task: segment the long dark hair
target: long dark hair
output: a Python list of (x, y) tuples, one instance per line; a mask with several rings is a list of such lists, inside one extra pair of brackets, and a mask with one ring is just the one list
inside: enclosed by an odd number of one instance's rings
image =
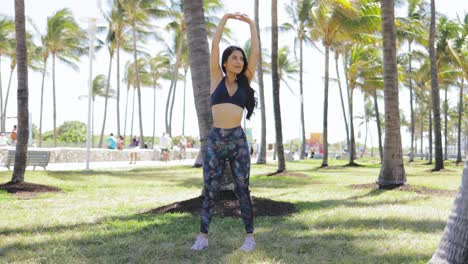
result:
[(255, 92), (253, 88), (251, 88), (248, 80), (245, 74), (245, 72), (248, 67), (248, 62), (246, 58), (245, 52), (239, 47), (235, 46), (230, 46), (224, 50), (222, 57), (222, 70), (226, 75), (226, 70), (224, 65), (227, 61), (230, 55), (236, 50), (240, 51), (242, 54), (244, 63), (242, 71), (237, 75), (238, 86), (243, 88), (247, 95), (247, 102), (246, 104), (247, 114), (246, 118), (250, 120), (250, 118), (253, 113), (254, 109), (257, 105), (257, 100), (254, 96)]

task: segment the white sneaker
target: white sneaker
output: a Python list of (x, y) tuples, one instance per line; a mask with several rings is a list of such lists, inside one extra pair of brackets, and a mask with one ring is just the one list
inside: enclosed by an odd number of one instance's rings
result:
[(250, 237), (246, 237), (244, 243), (239, 249), (245, 252), (250, 252), (254, 250), (256, 245), (254, 238)]
[(199, 251), (208, 248), (208, 239), (205, 237), (201, 235), (199, 235), (196, 239), (196, 240), (191, 248), (192, 250), (197, 251)]

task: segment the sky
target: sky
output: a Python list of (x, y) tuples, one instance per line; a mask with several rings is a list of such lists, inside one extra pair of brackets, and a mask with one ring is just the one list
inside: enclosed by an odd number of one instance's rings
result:
[[(59, 62), (56, 67), (57, 126), (65, 121), (78, 120), (87, 123), (87, 99), (82, 97), (88, 93), (89, 59), (86, 55), (80, 59), (78, 72)], [(312, 132), (322, 132), (323, 116), (323, 96), (324, 56), (312, 46), (306, 46), (304, 52), (304, 102), (306, 138)], [(43, 35), (46, 28), (46, 18), (61, 8), (69, 8), (82, 28), (86, 29), (89, 17), (101, 17), (97, 0), (51, 0), (41, 1), (25, 0), (26, 14), (36, 25)], [(288, 83), (295, 95), (281, 82), (280, 94), (284, 141), (300, 137), (299, 102), (298, 96), (299, 83), (291, 79)], [(346, 136), (338, 89), (336, 83), (330, 83), (328, 129), (330, 143), (345, 141)], [(33, 125), (39, 125), (40, 93), (42, 75), (38, 72), (29, 71), (30, 110), (32, 114)], [(189, 72), (186, 87), (186, 112), (185, 135), (198, 136), (198, 127), (191, 83), (191, 77)], [(146, 137), (153, 134), (153, 89), (142, 88), (143, 130)], [(45, 85), (43, 131), (53, 130), (52, 85), (51, 66), (49, 62)], [(267, 124), (267, 142), (271, 143), (275, 141), (274, 119), (272, 101), (271, 75), (264, 75)], [(260, 22), (262, 47), (271, 50), (271, 33), (267, 30), (271, 25), (270, 1), (260, 0)], [(248, 25), (239, 21), (230, 21), (226, 24), (233, 32), (233, 39), (220, 45), (220, 51), (229, 45), (243, 46), (250, 37)], [(468, 1), (452, 0), (440, 0), (435, 3), (438, 11), (456, 19), (457, 13), (461, 15), (468, 11)], [(156, 114), (156, 136), (160, 136), (164, 128), (164, 114), (169, 82), (162, 82), (162, 90), (157, 90)], [(183, 81), (178, 81), (173, 123), (173, 135), (180, 135), (182, 131), (182, 115)], [(253, 19), (253, 0), (224, 0), (224, 12), (244, 12)], [(93, 77), (99, 74), (107, 74), (109, 58), (108, 52), (103, 49), (97, 53), (93, 62)], [(108, 112), (105, 130), (106, 134), (117, 132), (116, 107), (116, 100), (109, 100)], [(95, 103), (94, 118), (94, 135), (101, 131), (104, 108), (104, 98), (98, 98)], [(11, 117), (16, 116), (16, 69), (13, 75), (7, 113)], [(260, 139), (261, 120), (259, 109), (246, 123), (247, 128), (252, 128), (254, 138)], [(5, 95), (10, 72), (8, 59), (2, 58), (0, 67), (3, 91)], [(14, 17), (14, 0), (0, 0), (2, 7), (0, 14)], [(164, 49), (166, 43), (150, 39), (147, 43), (148, 51), (153, 55)], [(280, 32), (279, 47), (289, 46), (292, 51), (294, 35)], [(279, 24), (289, 21), (283, 7), (289, 0), (278, 0)], [(121, 82), (121, 124), (122, 130), (124, 125), (123, 116), (125, 114), (126, 86)], [(409, 95), (406, 89), (400, 89), (400, 104), (402, 109), (409, 109)], [(354, 114), (358, 115), (363, 113), (363, 99), (359, 92), (355, 96)], [(355, 128), (358, 141), (364, 142), (364, 126)], [(375, 124), (370, 125), (372, 145), (376, 146), (377, 141)], [(116, 67), (114, 63), (111, 73), (111, 88), (116, 88)], [(122, 54), (121, 59), (121, 76), (123, 76), (123, 65), (132, 58), (129, 54)], [(403, 127), (402, 134), (404, 146), (409, 144), (409, 135)], [(335, 63), (330, 59), (330, 77), (335, 78)], [(134, 134), (140, 135), (137, 115), (135, 113)], [(456, 104), (456, 92), (450, 93), (450, 104)], [(16, 123), (14, 118), (7, 120), (7, 130)], [(128, 120), (126, 135), (130, 134), (131, 125)], [(257, 85), (252, 82), (252, 87), (258, 91)], [(383, 101), (380, 101), (380, 109), (384, 109)], [(130, 113), (126, 119), (130, 120)], [(361, 122), (356, 119), (355, 124)]]

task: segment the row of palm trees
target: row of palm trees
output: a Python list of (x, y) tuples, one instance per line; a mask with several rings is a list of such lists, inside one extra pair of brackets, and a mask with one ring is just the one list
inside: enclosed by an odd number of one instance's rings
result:
[[(373, 1), (361, 0), (321, 1), (303, 0), (293, 1), (284, 7), (290, 17), (290, 21), (279, 25), (280, 31), (294, 31), (295, 38), (294, 55), (298, 49), (299, 57), (297, 62), (291, 58), (292, 51), (286, 47), (278, 48), (277, 56), (278, 88), (282, 82), (299, 98), (300, 104), (302, 149), (305, 149), (305, 116), (303, 102), (303, 50), (307, 44), (322, 51), (325, 61), (324, 76), (324, 153), (322, 166), (328, 166), (328, 93), (330, 81), (338, 82), (349, 150), (349, 164), (353, 166), (356, 157), (354, 127), (353, 99), (356, 88), (363, 93), (366, 101), (372, 101), (377, 130), (380, 157), (383, 158), (383, 146), (381, 137), (384, 123), (379, 112), (379, 100), (384, 86), (382, 68), (382, 39), (380, 33), (381, 14), (379, 5)], [(133, 53), (133, 61), (126, 64), (124, 80), (127, 84), (127, 94), (132, 91), (137, 100), (140, 131), (142, 134), (141, 87), (154, 88), (153, 139), (154, 144), (156, 93), (162, 79), (171, 80), (166, 100), (165, 123), (166, 131), (172, 133), (172, 116), (178, 79), (184, 79), (184, 92), (186, 76), (189, 69), (185, 19), (183, 15), (183, 3), (179, 1), (162, 2), (148, 1), (124, 1), (112, 0), (102, 12), (108, 25), (99, 30), (105, 37), (95, 45), (106, 48), (110, 57), (106, 83), (101, 80), (106, 77), (98, 76), (96, 83), (106, 86), (100, 93), (104, 98), (104, 114), (99, 145), (103, 143), (104, 129), (106, 125), (108, 99), (115, 97), (116, 105), (117, 133), (126, 136), (127, 124), (128, 94), (126, 98), (123, 134), (121, 128), (120, 93), (120, 50)], [(401, 52), (398, 58), (400, 75), (404, 77), (403, 82), (410, 92), (410, 110), (411, 156), (414, 152), (417, 116), (422, 116), (424, 104), (420, 95), (427, 94), (428, 80), (418, 80), (417, 72), (427, 68), (428, 56), (420, 49), (414, 51), (414, 46), (420, 48), (428, 44), (428, 4), (421, 0), (411, 0), (408, 5), (407, 17), (397, 18), (396, 34), (398, 38), (397, 47), (407, 42), (408, 52)], [(69, 10), (61, 9), (48, 19), (46, 31), (41, 38), (41, 44), (34, 48), (31, 64), (43, 72), (39, 133), (42, 134), (42, 107), (44, 82), (48, 59), (52, 56), (52, 76), (54, 116), (54, 131), (56, 118), (55, 95), (55, 62), (56, 58), (76, 68), (76, 63), (85, 52), (86, 40), (84, 31), (78, 27)], [(451, 86), (450, 80), (459, 80), (461, 64), (453, 63), (466, 46), (461, 28), (454, 27), (455, 22), (440, 18), (438, 27), (447, 32), (437, 39), (438, 59), (440, 67), (453, 67), (442, 71), (439, 78), (444, 77), (446, 90)], [(158, 37), (151, 28), (154, 19), (167, 19), (171, 22), (164, 28), (173, 35), (172, 46), (153, 57), (147, 54), (136, 42), (142, 42), (151, 37)], [(216, 19), (213, 15), (222, 7), (221, 2), (214, 1), (204, 1), (206, 27), (209, 36), (216, 24)], [(258, 78), (260, 97), (263, 92), (263, 72), (268, 73), (273, 64), (263, 63), (259, 65)], [(265, 163), (265, 118), (262, 110), (262, 139), (258, 163)], [(337, 79), (331, 79), (328, 65), (331, 53), (335, 61)], [(114, 63), (117, 67), (116, 89), (112, 91), (110, 77)], [(289, 85), (288, 80), (299, 74), (299, 92)], [(448, 111), (445, 103), (445, 138), (448, 138)], [(458, 32), (457, 48), (447, 44), (455, 38)], [(455, 118), (462, 118), (464, 104), (459, 104), (459, 115)], [(9, 22), (0, 23), (0, 28), (13, 28)], [(345, 87), (340, 77), (340, 63), (344, 73)], [(0, 43), (0, 62), (3, 48), (6, 41)], [(131, 131), (133, 135), (133, 120), (134, 114), (132, 109)], [(7, 102), (6, 98), (5, 107), (1, 107), (4, 117)], [(0, 34), (12, 40), (11, 34)], [(461, 96), (463, 93), (463, 85), (459, 85)], [(264, 98), (259, 98), (264, 110)], [(462, 133), (460, 120), (458, 134)], [(280, 165), (283, 160), (279, 151)], [(277, 138), (278, 146), (283, 144)], [(54, 143), (56, 144), (56, 136), (54, 132)], [(264, 51), (265, 60), (269, 59)], [(135, 103), (133, 99), (131, 110)], [(182, 67), (183, 74), (179, 73)], [(418, 74), (423, 77), (428, 75)]]
[[(349, 158), (349, 165), (354, 165), (356, 154), (354, 129), (353, 96), (355, 90), (359, 89), (364, 95), (365, 100), (372, 100), (377, 127), (380, 157), (383, 158), (382, 135), (382, 123), (379, 112), (378, 99), (384, 86), (382, 70), (382, 36), (380, 32), (380, 6), (373, 1), (292, 1), (286, 8), (292, 21), (283, 25), (286, 30), (294, 30), (299, 51), (299, 60), (302, 65), (302, 43), (311, 43), (315, 48), (321, 44), (325, 54), (324, 109), (324, 122), (323, 126), (324, 144), (324, 154), (322, 166), (327, 166), (327, 112), (329, 73), (328, 64), (330, 51), (334, 53), (337, 79), (341, 97), (344, 120), (350, 153)], [(429, 70), (426, 75), (420, 73), (418, 76), (427, 78), (431, 72), (424, 64), (430, 65), (429, 55), (424, 50), (428, 51), (430, 18), (436, 18), (428, 13), (429, 3), (422, 0), (410, 0), (407, 6), (407, 16), (396, 18), (395, 33), (397, 37), (396, 47), (399, 51), (397, 68), (403, 81), (402, 87), (408, 87), (410, 95), (410, 124), (411, 142), (410, 161), (414, 160), (415, 126), (417, 122), (415, 115), (415, 100), (423, 100), (421, 96), (415, 97), (415, 93), (422, 94), (426, 93), (430, 99), (436, 98), (435, 94), (427, 94), (430, 78), (425, 81), (414, 79), (417, 71)], [(445, 158), (447, 158), (448, 119), (447, 89), (456, 85), (459, 89), (458, 114), (454, 117), (461, 120), (465, 110), (463, 102), (463, 71), (464, 63), (462, 54), (467, 48), (467, 15), (458, 21), (451, 21), (442, 15), (438, 15), (438, 25), (439, 33), (436, 39), (438, 76), (443, 76), (443, 81), (438, 81), (445, 89), (444, 113), (445, 119)], [(339, 67), (339, 57), (342, 58), (348, 101), (347, 108), (344, 102)], [(457, 143), (458, 149), (457, 162), (461, 161), (460, 139)], [(462, 123), (460, 120), (457, 131), (458, 138), (461, 138)], [(436, 163), (436, 170), (443, 168), (438, 157)], [(440, 111), (434, 106), (435, 116), (440, 116)], [(427, 108), (428, 104), (420, 103), (416, 106)], [(442, 146), (436, 138), (436, 150)], [(299, 83), (301, 97), (303, 90), (301, 80)], [(401, 51), (404, 46), (408, 48), (407, 52)], [(440, 126), (436, 126), (435, 131), (440, 131)], [(301, 121), (302, 132), (305, 121)], [(299, 79), (302, 80), (302, 66)], [(301, 116), (303, 116), (303, 109), (301, 104)], [(306, 137), (302, 136), (303, 145)], [(434, 124), (441, 123), (435, 120)], [(458, 49), (451, 48), (455, 45)]]

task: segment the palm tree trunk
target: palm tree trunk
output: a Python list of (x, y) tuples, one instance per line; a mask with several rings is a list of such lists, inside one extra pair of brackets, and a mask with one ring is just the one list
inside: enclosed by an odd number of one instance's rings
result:
[(348, 165), (355, 165), (354, 161), (356, 157), (355, 144), (354, 128), (353, 113), (353, 90), (354, 88), (349, 85), (348, 69), (346, 64), (348, 60), (348, 52), (344, 52), (344, 59), (343, 64), (345, 76), (346, 90), (348, 99), (349, 115), (349, 123), (350, 125), (349, 134), (350, 132), (348, 149), (349, 157), (350, 161)]
[(403, 161), (401, 136), (400, 129), (399, 101), (398, 88), (398, 75), (396, 59), (396, 39), (394, 19), (394, 0), (381, 0), (382, 31), (383, 41), (384, 69), (384, 89), (385, 111), (385, 132), (384, 157), (378, 180), (379, 188), (390, 188), (403, 185), (406, 181), (406, 178)]
[(186, 80), (188, 69), (187, 67), (184, 71), (184, 81), (183, 98), (183, 109), (182, 126), (182, 135), (186, 136), (185, 135), (185, 125), (186, 107)]
[(26, 40), (25, 19), (24, 0), (15, 0), (15, 19), (16, 43), (17, 65), (18, 63), (17, 75), (18, 81), (17, 96), (18, 118), (18, 138), (16, 146), (15, 160), (14, 169), (11, 182), (16, 183), (24, 182), (28, 145), (29, 125), (28, 88), (28, 73)]
[(376, 118), (376, 122), (378, 134), (379, 153), (380, 159), (380, 163), (384, 162), (383, 161), (383, 156), (382, 137), (381, 126), (380, 115), (378, 105), (377, 90), (374, 90), (373, 98), (374, 100), (374, 106)]
[(329, 70), (329, 53), (330, 47), (327, 45), (325, 48), (325, 77), (324, 98), (323, 123), (323, 158), (322, 162), (321, 167), (327, 167), (328, 165), (328, 102)]
[(213, 121), (210, 109), (210, 95), (209, 91), (210, 83), (209, 60), (209, 54), (208, 43), (203, 10), (203, 0), (185, 0), (183, 8), (184, 18), (186, 22), (187, 30), (187, 39), (193, 91), (194, 91), (195, 103), (197, 113), (201, 146), (196, 160), (194, 165), (198, 167), (203, 164), (204, 148), (207, 137), (212, 125)]
[(409, 79), (410, 99), (410, 104), (411, 124), (411, 147), (409, 161), (410, 162), (414, 161), (414, 151), (415, 131), (415, 121), (413, 103), (413, 99), (412, 70), (412, 56), (411, 43), (410, 41), (408, 46), (409, 60)]
[(171, 103), (169, 115), (169, 130), (171, 133), (168, 134), (172, 136), (172, 125), (173, 110), (175, 99), (177, 84), (177, 79), (174, 84), (173, 95), (171, 101)]
[(9, 92), (10, 90), (12, 77), (14, 70), (16, 66), (10, 68), (10, 75), (8, 83), (7, 90), (5, 98), (5, 102), (3, 112), (3, 117), (2, 119), (3, 125), (5, 128), (6, 120), (6, 113), (7, 107), (9, 96)]
[(126, 140), (126, 136), (127, 120), (127, 114), (128, 106), (129, 92), (130, 86), (128, 83), (127, 85), (126, 102), (125, 107), (124, 124), (124, 141)]
[(353, 104), (353, 100), (354, 88), (350, 86), (349, 91), (349, 96), (348, 94), (349, 103), (348, 101), (349, 107), (350, 128), (350, 141), (348, 153), (349, 153), (349, 161), (348, 165), (356, 165), (354, 161), (355, 161), (356, 155), (356, 150), (355, 152), (356, 147), (355, 143), (354, 124)]
[(447, 99), (448, 93), (448, 86), (446, 86), (445, 89), (444, 109), (444, 160), (447, 160), (448, 158), (447, 154), (448, 146), (448, 97)]
[(468, 254), (468, 230), (466, 227), (466, 219), (468, 219), (468, 156), (465, 161), (465, 165), (462, 176), (462, 182), (457, 194), (452, 211), (444, 231), (443, 236), (438, 248), (428, 263), (466, 263)]
[[(361, 153), (361, 157), (363, 156), (366, 150), (367, 144), (368, 129), (368, 125), (367, 118), (368, 118), (366, 109), (364, 109), (364, 114), (365, 130), (366, 128), (365, 133), (364, 144), (363, 149)], [(365, 103), (366, 105), (366, 102)]]
[(120, 124), (120, 41), (118, 37), (116, 40), (116, 53), (117, 51), (116, 57), (117, 63), (116, 76), (117, 74), (116, 96), (117, 118), (117, 136), (119, 136), (121, 135)]
[(428, 164), (432, 164), (433, 156), (433, 130), (432, 113), (430, 109), (429, 111), (429, 159)]
[(255, 5), (254, 9), (255, 17), (254, 16), (255, 21), (258, 40), (259, 50), (259, 59), (257, 67), (257, 74), (259, 90), (259, 94), (261, 117), (261, 138), (259, 151), (257, 160), (256, 164), (266, 164), (266, 117), (265, 98), (264, 93), (263, 70), (263, 66), (261, 42), (260, 34), (259, 17), (259, 0), (255, 0)]
[(280, 106), (280, 89), (278, 69), (278, 25), (277, 4), (277, 0), (272, 0), (271, 10), (272, 16), (272, 47), (271, 51), (272, 53), (271, 57), (272, 61), (271, 63), (272, 71), (273, 99), (274, 113), (275, 122), (276, 142), (276, 147), (278, 158), (278, 167), (277, 171), (278, 173), (286, 170), (286, 166), (285, 162), (283, 141), (282, 130), (281, 111)]
[(420, 125), (420, 151), (422, 155), (421, 154), (421, 159), (422, 161), (424, 154), (423, 156), (424, 152), (423, 145), (424, 140), (423, 136), (424, 130), (424, 114), (421, 114), (420, 120), (421, 118)]
[(43, 109), (43, 102), (44, 96), (43, 98), (44, 92), (44, 86), (46, 70), (47, 60), (46, 58), (44, 61), (44, 64), (42, 78), (41, 88), (40, 107), (40, 111), (39, 116), (40, 114), (39, 132), (39, 147), (43, 146), (42, 145), (42, 127)]
[(54, 147), (57, 147), (57, 140), (56, 121), (56, 98), (55, 79), (55, 53), (52, 53), (52, 74), (53, 92), (53, 131)]
[(299, 80), (300, 88), (300, 108), (301, 128), (301, 141), (300, 156), (299, 156), (301, 160), (304, 159), (305, 155), (305, 148), (306, 144), (305, 133), (305, 127), (304, 106), (304, 102), (303, 97), (304, 99), (303, 92), (303, 40), (301, 39), (299, 40), (300, 50), (300, 82)]
[(92, 148), (96, 147), (95, 146), (95, 139), (94, 134), (95, 120), (94, 109), (95, 103), (95, 99), (93, 96), (93, 99), (91, 103), (91, 111), (92, 115), (91, 128), (91, 138)]
[(155, 81), (153, 84), (153, 118), (153, 131), (152, 136), (151, 147), (154, 148), (155, 133), (156, 123), (156, 92), (157, 86)]
[(133, 99), (132, 106), (131, 123), (131, 130), (130, 137), (131, 139), (134, 135), (133, 127), (134, 125), (134, 118), (135, 98), (136, 88), (134, 88), (133, 93)]
[(463, 97), (464, 83), (464, 79), (462, 76), (462, 81), (461, 83), (459, 96), (458, 115), (457, 134), (457, 157), (456, 162), (457, 166), (462, 160), (461, 155), (461, 129), (462, 125), (463, 107)]
[(104, 136), (104, 132), (106, 123), (107, 111), (108, 100), (109, 96), (110, 82), (111, 71), (112, 67), (112, 62), (113, 56), (114, 55), (110, 54), (109, 67), (108, 73), (106, 86), (105, 99), (104, 111), (103, 122), (100, 137), (99, 144), (99, 148), (103, 148), (102, 147)]
[(140, 148), (144, 149), (145, 141), (144, 143), (143, 123), (142, 109), (141, 100), (141, 91), (140, 84), (139, 69), (137, 53), (136, 42), (136, 23), (134, 19), (132, 22), (133, 48), (134, 58), (135, 64), (136, 84), (137, 93), (138, 97), (139, 122), (140, 132)]
[[(0, 72), (0, 116), (1, 120), (0, 121), (1, 131), (5, 131), (5, 128), (3, 120), (3, 90), (1, 74), (1, 69)], [(1, 53), (0, 55), (0, 70), (1, 68)]]
[(430, 26), (429, 49), (430, 58), (431, 74), (431, 82), (433, 113), (435, 144), (435, 166), (434, 171), (438, 171), (444, 168), (442, 148), (441, 133), (440, 106), (440, 97), (438, 83), (438, 73), (436, 62), (436, 51), (434, 46), (435, 40), (436, 21), (435, 5), (435, 1), (431, 0), (431, 21)]
[(170, 134), (171, 136), (170, 129), (169, 112), (169, 108), (174, 88), (174, 80), (171, 80), (171, 81), (167, 97), (166, 102), (165, 119), (165, 129), (166, 133)]
[(341, 80), (339, 72), (338, 62), (339, 58), (339, 53), (335, 52), (335, 62), (337, 78), (338, 85), (339, 89), (341, 104), (343, 115), (345, 125), (346, 135), (347, 146), (351, 145), (350, 144), (349, 133), (349, 129), (346, 114), (342, 89)]
[(182, 55), (183, 47), (183, 33), (181, 33), (182, 35), (179, 39), (178, 47), (176, 57), (176, 61), (174, 67), (174, 69), (172, 75), (171, 84), (167, 99), (166, 106), (166, 132), (170, 134), (172, 137), (171, 128), (172, 116), (172, 112), (175, 96), (177, 81), (179, 76), (178, 76), (180, 60)]

